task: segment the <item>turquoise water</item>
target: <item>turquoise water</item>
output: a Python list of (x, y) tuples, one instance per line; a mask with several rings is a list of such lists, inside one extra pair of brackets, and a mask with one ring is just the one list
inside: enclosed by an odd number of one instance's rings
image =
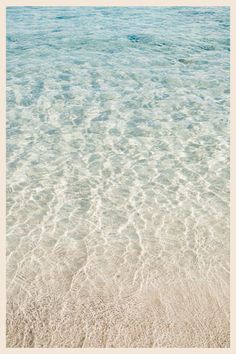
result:
[[(229, 141), (230, 47), (229, 8), (225, 7), (96, 7), (8, 7), (7, 12), (7, 258), (8, 346), (72, 346), (139, 346), (228, 346), (229, 256)], [(176, 303), (176, 287), (189, 286), (190, 305), (194, 303), (194, 310), (175, 312), (173, 308), (187, 307), (186, 299)], [(215, 328), (204, 327), (205, 315), (208, 311), (217, 314), (214, 320)], [(198, 300), (205, 290), (212, 297), (207, 304)], [(32, 307), (48, 315), (32, 317)], [(175, 326), (168, 335), (168, 321)], [(159, 296), (161, 307), (151, 300)], [(44, 329), (54, 328), (50, 336)], [(195, 313), (202, 326), (196, 324)], [(44, 326), (40, 326), (40, 318), (44, 318)], [(189, 335), (189, 327), (195, 335)], [(182, 326), (187, 323), (187, 332)]]

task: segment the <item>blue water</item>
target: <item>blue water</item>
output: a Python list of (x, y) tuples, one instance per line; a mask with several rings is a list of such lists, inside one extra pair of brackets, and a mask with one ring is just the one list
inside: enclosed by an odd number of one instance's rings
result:
[[(8, 335), (9, 346), (124, 346), (128, 347), (175, 346), (228, 346), (229, 256), (229, 144), (230, 40), (229, 7), (8, 7), (7, 12), (7, 262), (8, 300)], [(176, 307), (181, 315), (171, 312), (176, 300), (177, 290), (167, 293), (166, 286), (172, 289), (182, 284), (190, 285), (192, 304), (202, 326), (198, 327), (191, 310), (183, 310), (187, 305), (182, 299)], [(46, 308), (53, 318), (52, 323), (41, 327), (30, 317), (32, 312), (32, 299)], [(149, 304), (143, 309), (148, 294), (157, 292), (167, 312), (160, 322), (160, 308)], [(223, 312), (212, 322), (217, 324), (212, 330), (205, 317), (206, 312), (218, 314), (217, 305)], [(202, 295), (204, 286), (214, 299), (207, 304), (194, 297)], [(86, 306), (90, 309), (95, 306), (93, 315), (101, 325), (100, 329), (90, 322), (90, 313)], [(58, 327), (66, 318), (67, 310), (75, 330), (70, 332), (71, 322), (65, 322), (64, 332)], [(170, 316), (175, 327), (168, 338), (167, 320)], [(50, 327), (57, 328), (50, 337), (42, 331)], [(98, 333), (106, 333), (106, 339), (98, 337)], [(157, 334), (151, 327), (151, 322), (157, 330)], [(187, 334), (191, 327), (194, 335)], [(136, 336), (131, 335), (133, 327)]]

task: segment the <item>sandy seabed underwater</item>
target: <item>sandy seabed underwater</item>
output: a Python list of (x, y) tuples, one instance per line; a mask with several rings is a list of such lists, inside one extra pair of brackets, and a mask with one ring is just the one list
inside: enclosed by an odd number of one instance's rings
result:
[(45, 7), (8, 7), (7, 12), (7, 347), (229, 347), (229, 132), (230, 58), (229, 7), (143, 7), (139, 8)]

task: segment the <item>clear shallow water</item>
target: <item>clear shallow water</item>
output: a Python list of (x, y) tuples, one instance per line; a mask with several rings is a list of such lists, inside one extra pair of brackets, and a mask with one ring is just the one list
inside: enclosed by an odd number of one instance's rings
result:
[(229, 345), (229, 138), (229, 11), (227, 7), (203, 8), (184, 7), (140, 8), (78, 8), (16, 7), (7, 9), (7, 250), (8, 346), (49, 347), (103, 347), (202, 346), (223, 347)]

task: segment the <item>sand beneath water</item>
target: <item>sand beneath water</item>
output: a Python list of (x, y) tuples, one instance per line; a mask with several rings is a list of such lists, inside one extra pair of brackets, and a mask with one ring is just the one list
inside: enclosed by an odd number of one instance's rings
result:
[(156, 289), (150, 287), (149, 291), (138, 292), (133, 294), (126, 289), (122, 293), (118, 293), (116, 288), (112, 287), (108, 291), (102, 288), (91, 296), (76, 290), (76, 283), (80, 281), (78, 274), (70, 291), (65, 291), (64, 283), (59, 281), (54, 289), (46, 286), (37, 294), (33, 288), (31, 292), (15, 294), (14, 299), (9, 299), (8, 305), (7, 328), (7, 347), (65, 347), (69, 348), (90, 347), (186, 347), (230, 347), (229, 307), (227, 292), (223, 297), (221, 288), (219, 297), (210, 284), (202, 282), (191, 282), (174, 285), (164, 285)]

